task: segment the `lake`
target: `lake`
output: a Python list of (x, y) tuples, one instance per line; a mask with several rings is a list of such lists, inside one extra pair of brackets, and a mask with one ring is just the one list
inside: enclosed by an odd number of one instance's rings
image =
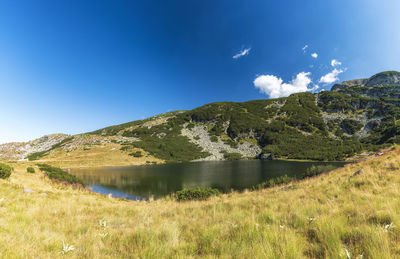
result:
[(155, 198), (159, 198), (187, 187), (213, 187), (225, 192), (232, 190), (243, 190), (254, 186), (271, 178), (283, 175), (294, 176), (299, 176), (313, 165), (333, 165), (337, 167), (345, 165), (345, 162), (308, 162), (286, 161), (241, 160), (239, 161), (224, 161), (202, 162), (175, 163), (159, 165), (133, 166), (127, 167), (113, 167), (99, 168), (71, 169), (70, 173), (76, 175), (92, 188), (93, 191), (103, 194), (110, 194), (114, 197), (136, 200), (145, 200), (152, 196)]

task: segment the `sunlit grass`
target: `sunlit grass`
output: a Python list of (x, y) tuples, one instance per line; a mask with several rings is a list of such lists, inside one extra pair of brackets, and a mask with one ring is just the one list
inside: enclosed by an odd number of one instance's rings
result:
[[(237, 258), (347, 258), (400, 258), (400, 168), (400, 148), (382, 156), (342, 168), (321, 176), (290, 184), (292, 188), (275, 187), (264, 190), (215, 196), (205, 201), (177, 202), (169, 198), (148, 202), (139, 202), (120, 200), (92, 193), (83, 189), (78, 190), (62, 185), (55, 185), (38, 170), (36, 174), (26, 173), (27, 164), (11, 164), (15, 169), (9, 180), (0, 180), (0, 254), (6, 258), (55, 258), (60, 257), (83, 258), (138, 258), (214, 257)], [(24, 188), (31, 188), (35, 192), (28, 194), (24, 193)], [(363, 172), (356, 176), (352, 174), (362, 168)]]
[[(62, 149), (53, 150), (49, 155), (31, 163), (44, 163), (63, 168), (84, 167), (118, 166), (141, 165), (148, 163), (163, 163), (163, 161), (150, 155), (146, 152), (138, 148), (131, 151), (123, 151), (120, 144), (108, 143), (101, 145), (93, 145), (89, 151), (82, 147), (71, 152), (67, 152)], [(133, 152), (140, 152), (145, 155), (138, 157), (128, 155)]]

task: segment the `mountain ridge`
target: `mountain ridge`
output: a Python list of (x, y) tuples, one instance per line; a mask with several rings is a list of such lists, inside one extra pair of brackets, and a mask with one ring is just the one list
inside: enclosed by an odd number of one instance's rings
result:
[[(373, 151), (385, 146), (400, 142), (400, 129), (397, 118), (400, 118), (400, 73), (395, 71), (385, 71), (366, 79), (359, 79), (347, 81), (334, 85), (331, 90), (313, 94), (308, 92), (293, 94), (284, 98), (254, 100), (243, 102), (219, 102), (207, 104), (189, 111), (175, 111), (154, 116), (146, 119), (103, 128), (92, 132), (66, 137), (59, 141), (60, 145), (49, 149), (27, 154), (25, 158), (39, 152), (37, 159), (44, 159), (62, 148), (66, 152), (61, 155), (71, 155), (76, 150), (91, 152), (93, 145), (118, 145), (111, 148), (126, 156), (128, 152), (141, 152), (152, 161), (168, 161), (229, 160), (243, 158), (329, 160), (343, 160), (366, 151)], [(0, 157), (7, 158), (4, 154), (7, 145), (0, 145)], [(8, 159), (24, 159), (9, 154)], [(67, 139), (64, 144), (60, 142)]]

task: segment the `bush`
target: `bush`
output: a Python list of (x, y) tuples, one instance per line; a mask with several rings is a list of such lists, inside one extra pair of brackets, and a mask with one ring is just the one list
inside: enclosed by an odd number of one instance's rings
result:
[(121, 147), (120, 150), (123, 151), (127, 151), (132, 148), (130, 147), (132, 146), (127, 145), (125, 145)]
[(213, 136), (210, 137), (211, 142), (218, 142), (218, 137), (213, 135)]
[(5, 164), (1, 164), (0, 162), (0, 178), (5, 179), (9, 178), (11, 174), (11, 173), (13, 170), (13, 168)]
[(48, 154), (48, 151), (40, 151), (42, 152), (37, 152), (29, 154), (27, 157), (28, 160), (31, 161), (38, 160), (44, 156)]
[(38, 165), (40, 170), (44, 172), (50, 179), (55, 180), (61, 182), (65, 182), (71, 184), (79, 184), (84, 185), (83, 181), (75, 176), (68, 173), (60, 168), (51, 166), (46, 164), (36, 164)]
[(182, 190), (175, 193), (174, 196), (178, 201), (199, 200), (205, 200), (210, 197), (219, 194), (219, 192), (217, 189), (209, 187), (198, 187), (196, 188), (186, 188)]
[(380, 225), (388, 225), (392, 223), (393, 221), (391, 216), (387, 214), (379, 214), (377, 215), (375, 214), (368, 218), (368, 222), (373, 224)]
[(232, 161), (233, 160), (238, 160), (242, 159), (242, 155), (239, 153), (231, 153), (224, 151), (220, 153), (223, 153), (224, 157), (224, 159)]
[(35, 173), (35, 169), (32, 167), (28, 167), (27, 170), (28, 173)]
[(292, 181), (293, 181), (294, 178), (290, 177), (286, 175), (282, 175), (284, 176), (275, 177), (277, 178), (272, 178), (267, 181), (261, 183), (255, 186), (254, 189), (261, 189), (268, 188), (283, 184), (286, 184)]
[(128, 154), (131, 156), (136, 157), (142, 157), (143, 155), (141, 151), (137, 151), (133, 153)]
[(320, 175), (320, 174), (329, 172), (335, 169), (336, 169), (336, 167), (332, 165), (324, 165), (314, 166), (314, 165), (312, 166), (306, 170), (306, 172), (300, 177), (303, 178), (311, 177), (315, 176)]

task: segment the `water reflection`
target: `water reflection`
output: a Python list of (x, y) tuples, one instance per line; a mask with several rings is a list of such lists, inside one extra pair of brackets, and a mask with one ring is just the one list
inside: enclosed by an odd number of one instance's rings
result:
[(312, 165), (331, 164), (339, 167), (345, 164), (341, 162), (332, 163), (316, 162), (269, 161), (251, 160), (253, 161), (234, 161), (212, 162), (179, 163), (159, 165), (105, 168), (89, 169), (74, 169), (70, 171), (82, 179), (91, 186), (94, 191), (105, 194), (111, 193), (114, 197), (123, 197), (129, 199), (145, 199), (151, 196), (158, 198), (187, 187), (208, 186), (217, 188), (226, 193), (232, 189), (237, 190), (242, 190), (246, 188), (250, 188), (255, 185), (271, 178), (286, 174), (290, 176), (296, 176), (302, 174)]

